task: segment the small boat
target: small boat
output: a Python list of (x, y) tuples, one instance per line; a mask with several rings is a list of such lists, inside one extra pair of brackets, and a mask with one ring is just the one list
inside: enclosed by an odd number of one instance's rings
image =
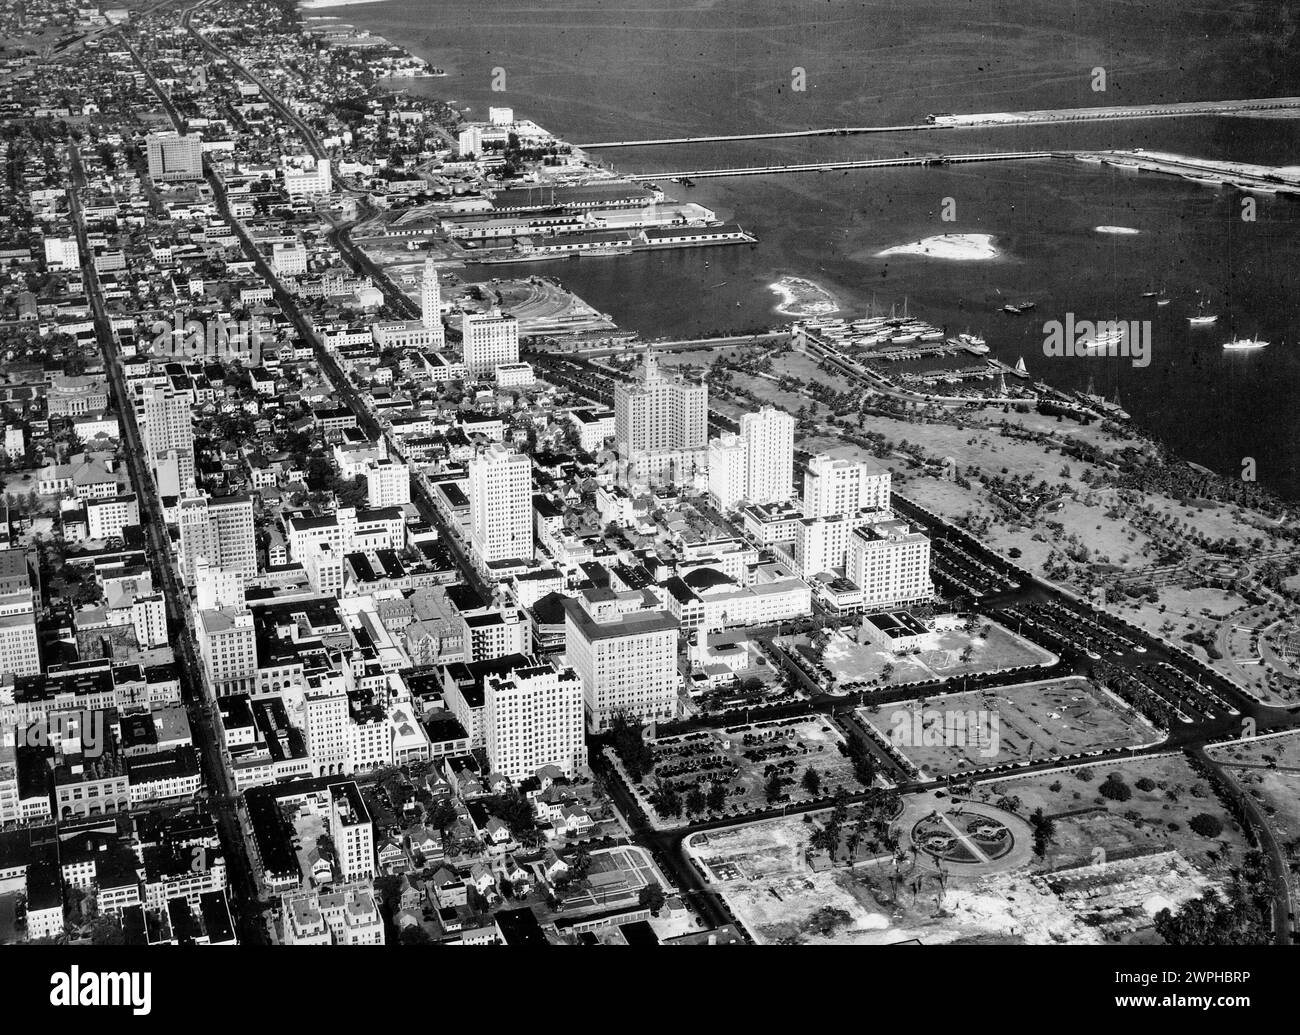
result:
[(1223, 344), (1222, 349), (1229, 351), (1236, 351), (1257, 350), (1267, 347), (1270, 343), (1261, 339), (1253, 338), (1243, 338), (1230, 341)]
[(1017, 376), (1023, 378), (1028, 378), (1029, 374), (1022, 355), (1018, 360), (1012, 372)]
[(1218, 318), (1216, 314), (1208, 314), (1204, 312), (1205, 304), (1204, 298), (1202, 299), (1199, 306), (1197, 315), (1188, 317), (1189, 323), (1194, 326), (1203, 326), (1210, 325), (1216, 322)]
[(1091, 353), (1107, 349), (1114, 345), (1118, 345), (1124, 339), (1125, 331), (1118, 329), (1113, 329), (1104, 334), (1098, 335), (1088, 339), (1081, 343), (1085, 352)]

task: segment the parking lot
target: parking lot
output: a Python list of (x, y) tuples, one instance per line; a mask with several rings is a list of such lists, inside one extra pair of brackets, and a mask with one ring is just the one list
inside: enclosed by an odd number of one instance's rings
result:
[(1108, 655), (1118, 657), (1130, 653), (1145, 653), (1145, 649), (1135, 637), (1092, 613), (1056, 601), (1051, 603), (1016, 605), (995, 612), (1000, 619), (1019, 631), (1036, 639), (1042, 639), (1054, 648), (1071, 648), (1095, 660)]
[(976, 558), (972, 552), (953, 540), (933, 540), (931, 547), (931, 573), (942, 589), (968, 594), (976, 598), (991, 594), (1017, 589), (1021, 586), (1018, 581), (1007, 576)]

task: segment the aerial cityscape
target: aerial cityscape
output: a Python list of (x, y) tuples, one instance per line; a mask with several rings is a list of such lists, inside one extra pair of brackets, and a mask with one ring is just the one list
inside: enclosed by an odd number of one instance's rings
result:
[[(0, 946), (141, 948), (198, 945), (1290, 946), (1300, 874), (1300, 320), (1296, 305), (1300, 74), (1290, 69), (1300, 16), (1269, 3), (1081, 14), (1077, 5), (804, 2), (526, 7), (503, 0), (142, 0), (105, 7), (52, 0), (0, 0), (0, 423)], [(74, 970), (54, 1005), (98, 1005)], [(929, 43), (951, 36), (949, 68), (912, 37), (928, 22)], [(1230, 67), (1244, 46), (1260, 49), (1255, 76)]]

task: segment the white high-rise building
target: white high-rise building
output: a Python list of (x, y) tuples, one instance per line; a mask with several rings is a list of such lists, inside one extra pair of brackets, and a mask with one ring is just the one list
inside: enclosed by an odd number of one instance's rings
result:
[(374, 877), (376, 870), (373, 822), (363, 798), (355, 781), (330, 786), (329, 830), (335, 845), (338, 867), (345, 881)]
[(744, 500), (752, 504), (783, 503), (791, 497), (795, 419), (785, 412), (766, 405), (759, 412), (746, 414), (740, 419), (740, 435), (727, 433), (709, 444), (709, 490), (721, 510), (730, 510)]
[(51, 271), (77, 269), (80, 264), (78, 243), (75, 237), (67, 238), (46, 237), (44, 241), (45, 260), (47, 269)]
[(315, 775), (337, 775), (345, 771), (351, 748), (351, 738), (348, 695), (344, 690), (332, 686), (304, 691), (304, 736), (307, 753)]
[(494, 443), (469, 461), (469, 493), (472, 546), (483, 564), (512, 559), (531, 559), (533, 555), (533, 523), (531, 461), (527, 456), (513, 451), (499, 443)]
[(849, 539), (854, 529), (851, 519), (843, 515), (837, 514), (823, 517), (802, 519), (795, 527), (794, 560), (799, 574), (806, 579), (844, 566)]
[(433, 258), (429, 257), (425, 262), (421, 286), (421, 322), (426, 329), (441, 331), (441, 293), (437, 270)]
[(241, 608), (200, 610), (196, 627), (196, 637), (201, 657), (214, 693), (219, 696), (239, 692), (250, 692), (255, 687), (257, 668), (256, 632), (251, 613)]
[(253, 502), (250, 496), (239, 495), (224, 497), (193, 496), (179, 500), (180, 554), (182, 572), (187, 581), (194, 581), (196, 565), (201, 558), (231, 574), (255, 575), (257, 571)]
[(411, 487), (409, 466), (391, 458), (377, 458), (368, 462), (365, 472), (367, 483), (368, 506), (372, 508), (403, 506), (411, 502)]
[(460, 131), (458, 138), (458, 154), (462, 159), (471, 156), (478, 157), (482, 150), (482, 127), (470, 125)]
[(496, 366), (517, 363), (519, 359), (519, 331), (517, 318), (494, 311), (486, 313), (468, 314), (464, 316), (462, 326), (464, 366), (468, 377), (495, 377)]
[(875, 463), (834, 458), (821, 453), (810, 461), (804, 479), (803, 510), (805, 517), (812, 518), (837, 515), (853, 515), (862, 510), (880, 511), (890, 509), (890, 470)]
[(618, 385), (615, 394), (615, 441), (619, 454), (632, 458), (635, 454), (664, 449), (700, 449), (707, 445), (707, 387), (702, 383), (689, 382), (682, 378), (665, 376), (659, 371), (655, 354), (647, 348), (640, 382)]
[(136, 414), (147, 459), (161, 495), (183, 495), (194, 490), (194, 463), (193, 430), (189, 398), (166, 385), (144, 384), (136, 401)]
[(857, 529), (849, 539), (847, 546), (846, 578), (863, 589), (863, 609), (891, 608), (932, 601), (935, 593), (930, 577), (930, 541), (925, 534), (915, 531), (906, 521), (892, 520), (867, 525)]
[(33, 595), (30, 589), (0, 597), (0, 675), (33, 675), (41, 672), (41, 665)]
[(738, 435), (728, 433), (711, 441), (709, 447), (709, 491), (717, 505), (723, 511), (730, 510), (746, 497), (747, 475), (747, 442)]
[(150, 177), (157, 181), (171, 181), (203, 178), (202, 158), (202, 137), (198, 134), (179, 134), (173, 131), (149, 134), (146, 140), (148, 169)]
[(615, 447), (620, 457), (629, 463), (629, 478), (649, 483), (690, 483), (697, 469), (707, 462), (708, 391), (706, 385), (679, 377), (667, 377), (660, 373), (654, 353), (647, 349), (640, 382), (615, 386)]
[(750, 503), (774, 503), (788, 501), (792, 494), (794, 437), (796, 421), (792, 415), (771, 406), (764, 406), (756, 413), (745, 414), (740, 420), (740, 434), (746, 444), (746, 497)]
[(139, 646), (144, 649), (150, 649), (169, 643), (169, 637), (166, 618), (166, 607), (163, 595), (159, 593), (143, 596), (137, 596), (132, 603), (132, 620)]
[(225, 568), (218, 564), (213, 564), (203, 557), (196, 557), (193, 567), (193, 580), (196, 593), (196, 608), (201, 611), (222, 608), (242, 608), (245, 601), (246, 576), (244, 572)]
[(275, 242), (272, 246), (271, 264), (277, 276), (298, 276), (305, 275), (308, 271), (308, 251), (302, 242), (296, 240), (291, 242)]
[(619, 593), (598, 589), (585, 591), (576, 599), (565, 599), (565, 661), (575, 669), (582, 680), (587, 721), (593, 731), (607, 728), (615, 712), (624, 711), (650, 721), (672, 718), (676, 711), (680, 677), (677, 666), (678, 620), (661, 608), (657, 599), (649, 590)]
[(577, 672), (550, 659), (530, 658), (527, 666), (516, 668), (501, 676), (488, 676), (484, 681), (484, 732), (489, 760), (493, 771), (502, 773), (517, 782), (531, 776), (544, 765), (555, 765), (570, 779), (586, 765), (583, 683)]
[(332, 188), (332, 178), (331, 165), (328, 159), (314, 159), (308, 156), (282, 158), (285, 193), (292, 199), (317, 197), (331, 193)]

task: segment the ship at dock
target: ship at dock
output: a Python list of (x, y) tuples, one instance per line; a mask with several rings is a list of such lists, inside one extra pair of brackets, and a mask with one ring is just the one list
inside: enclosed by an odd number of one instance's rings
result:
[(986, 342), (982, 337), (965, 332), (961, 332), (955, 339), (948, 339), (948, 344), (962, 349), (974, 355), (983, 355), (989, 353), (989, 348)]

